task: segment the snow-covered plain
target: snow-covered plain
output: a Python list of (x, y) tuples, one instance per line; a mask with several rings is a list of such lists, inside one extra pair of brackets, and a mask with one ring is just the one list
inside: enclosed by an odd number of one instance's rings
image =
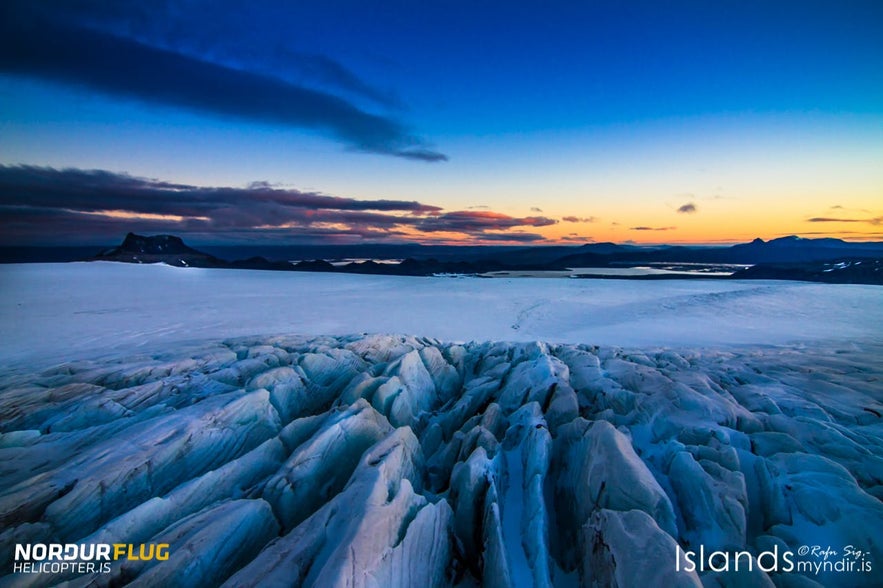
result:
[[(606, 586), (875, 586), (883, 584), (883, 313), (880, 288), (775, 282), (431, 279), (186, 269), (106, 264), (0, 266), (0, 586), (114, 586)], [(766, 573), (758, 569), (733, 573), (675, 571), (678, 550), (793, 551), (816, 545), (840, 552), (851, 544), (873, 568), (870, 572)], [(109, 574), (82, 577), (44, 574), (10, 575), (14, 544), (59, 543), (169, 543), (171, 557), (164, 561), (116, 561)]]
[(0, 265), (0, 358), (4, 363), (57, 361), (139, 348), (160, 349), (183, 343), (237, 336), (293, 333), (327, 335), (362, 333), (409, 333), (451, 341), (542, 341), (630, 346), (662, 346), (789, 343), (829, 339), (851, 340), (874, 337), (883, 331), (883, 294), (877, 286), (830, 285), (794, 282), (692, 280), (648, 281), (540, 279), (421, 278), (201, 269), (95, 262), (94, 263)]

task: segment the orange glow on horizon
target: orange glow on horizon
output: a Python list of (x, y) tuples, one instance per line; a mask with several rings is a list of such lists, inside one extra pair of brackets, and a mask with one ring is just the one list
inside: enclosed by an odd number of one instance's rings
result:
[(170, 214), (162, 214), (116, 210), (77, 211), (69, 210), (70, 213), (87, 215), (92, 216), (100, 216), (117, 219), (140, 220), (166, 221), (175, 222), (182, 222), (190, 220), (209, 221), (210, 219), (204, 216), (188, 217)]

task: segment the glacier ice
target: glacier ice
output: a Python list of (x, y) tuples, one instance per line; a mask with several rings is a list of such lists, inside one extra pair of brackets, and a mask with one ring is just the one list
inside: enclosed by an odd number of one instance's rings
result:
[[(865, 341), (841, 347), (807, 346), (640, 350), (531, 342), (448, 343), (408, 335), (310, 336), (245, 337), (157, 353), (74, 361), (45, 369), (9, 368), (0, 377), (0, 570), (3, 586), (217, 585), (238, 586), (689, 586), (790, 585), (871, 586), (883, 583), (883, 395), (881, 388), (883, 345)], [(859, 547), (876, 566), (867, 574), (675, 571), (677, 550), (793, 550), (815, 544)], [(115, 561), (109, 574), (10, 574), (15, 543), (98, 543), (170, 543), (170, 559), (150, 562)]]

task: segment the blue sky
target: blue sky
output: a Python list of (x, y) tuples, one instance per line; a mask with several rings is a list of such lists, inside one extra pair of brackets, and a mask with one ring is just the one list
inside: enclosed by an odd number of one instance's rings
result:
[[(797, 234), (880, 239), (883, 195), (883, 7), (880, 2), (327, 2), (320, 3), (163, 1), (157, 2), (56, 1), (4, 3), (0, 39), (0, 195), (5, 233), (27, 243), (44, 240), (49, 226), (56, 240), (111, 242), (130, 229), (181, 233), (197, 240), (500, 242), (714, 242)], [(178, 194), (196, 194), (201, 187), (235, 190), (237, 223), (207, 215), (188, 217), (188, 202), (165, 219), (122, 196), (114, 201), (112, 181), (91, 202), (84, 186), (75, 200), (60, 182), (88, 181), (87, 169), (108, 172), (124, 185), (134, 177), (162, 210), (172, 194), (162, 183), (188, 187)], [(346, 200), (420, 202), (427, 210), (369, 211), (363, 219), (344, 218), (338, 208), (308, 208), (300, 196), (309, 193)], [(268, 197), (253, 191), (253, 181), (278, 192), (286, 208), (276, 221), (256, 213)]]

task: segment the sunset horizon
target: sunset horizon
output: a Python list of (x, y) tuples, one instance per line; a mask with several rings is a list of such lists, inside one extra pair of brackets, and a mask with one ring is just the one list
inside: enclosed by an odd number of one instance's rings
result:
[[(872, 213), (869, 209), (852, 210), (839, 205), (830, 206), (821, 216), (809, 217), (787, 224), (780, 218), (744, 219), (746, 226), (737, 224), (738, 214), (719, 220), (726, 228), (720, 229), (710, 221), (694, 222), (701, 206), (689, 200), (662, 218), (635, 215), (632, 219), (657, 221), (642, 225), (567, 214), (553, 216), (534, 206), (521, 218), (476, 205), (463, 210), (448, 210), (432, 203), (388, 199), (366, 200), (276, 186), (266, 182), (252, 182), (242, 187), (189, 185), (100, 170), (59, 169), (38, 166), (0, 164), (0, 183), (6, 202), (0, 246), (68, 246), (106, 244), (120, 240), (126, 233), (173, 234), (197, 243), (217, 245), (368, 244), (479, 245), (543, 246), (599, 243), (708, 246), (744, 243), (758, 238), (767, 241), (792, 236), (809, 239), (834, 238), (850, 242), (874, 242), (883, 240), (883, 217), (861, 217)], [(869, 230), (818, 230), (828, 226), (867, 226)], [(245, 221), (230, 222), (231, 212), (241, 214)], [(664, 226), (660, 219), (678, 223)], [(253, 221), (262, 214), (267, 216), (258, 223)]]

